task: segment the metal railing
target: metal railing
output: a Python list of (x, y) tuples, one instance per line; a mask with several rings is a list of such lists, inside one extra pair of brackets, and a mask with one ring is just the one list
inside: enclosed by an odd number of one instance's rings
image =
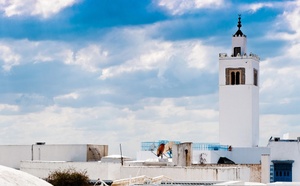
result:
[[(156, 151), (159, 145), (163, 143), (166, 144), (170, 142), (170, 141), (166, 140), (160, 140), (156, 142), (142, 142), (141, 145), (141, 150), (144, 151)], [(177, 141), (171, 141), (173, 142), (175, 143), (173, 144), (178, 144), (181, 142)]]
[(221, 145), (217, 143), (193, 143), (192, 146), (193, 150), (201, 150), (216, 151), (223, 150), (227, 151), (229, 147), (228, 145)]
[[(228, 145), (221, 145), (217, 143), (192, 143), (192, 146), (193, 150), (207, 150), (212, 151), (225, 150), (227, 151), (229, 147)], [(156, 142), (142, 142), (141, 145), (141, 150), (144, 151), (156, 151), (158, 147), (161, 143), (167, 144), (170, 141), (166, 140), (160, 140)], [(175, 145), (176, 144), (180, 144), (180, 141), (173, 141)]]

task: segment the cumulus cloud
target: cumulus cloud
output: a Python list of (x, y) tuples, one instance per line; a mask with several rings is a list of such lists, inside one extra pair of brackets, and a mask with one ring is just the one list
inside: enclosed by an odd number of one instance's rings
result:
[[(45, 141), (49, 144), (54, 143), (95, 143), (108, 144), (110, 148), (110, 153), (118, 153), (118, 148), (119, 143), (123, 143), (125, 153), (134, 157), (136, 152), (139, 148), (140, 142), (149, 140), (168, 139), (188, 141), (210, 141), (217, 142), (218, 138), (216, 137), (215, 132), (218, 128), (217, 120), (218, 116), (218, 111), (210, 108), (203, 109), (188, 107), (194, 105), (192, 101), (185, 105), (179, 105), (185, 98), (162, 98), (160, 99), (144, 99), (137, 102), (138, 108), (127, 106), (121, 107), (111, 106), (73, 108), (69, 107), (60, 107), (56, 105), (48, 106), (37, 112), (25, 114), (16, 114), (9, 117), (0, 114), (0, 125), (3, 127), (0, 133), (3, 139), (7, 140), (2, 143), (10, 143), (12, 139), (18, 138), (22, 139), (22, 143), (26, 143), (30, 144), (36, 141)], [(6, 108), (15, 109), (14, 105), (2, 105)], [(191, 129), (197, 129), (197, 132), (191, 132)], [(200, 130), (203, 128), (207, 128), (207, 130)]]
[(299, 32), (300, 26), (300, 21), (299, 17), (300, 13), (300, 0), (295, 0), (297, 1), (292, 1), (282, 4), (280, 8), (284, 8), (284, 12), (282, 14), (278, 15), (273, 24), (273, 29), (269, 31), (265, 36), (271, 39), (280, 39), (284, 40), (291, 41), (291, 44), (295, 44), (299, 43), (300, 37), (300, 30)]
[(103, 49), (100, 45), (95, 44), (91, 44), (86, 46), (84, 45), (80, 48), (70, 46), (67, 42), (57, 41), (40, 41), (18, 40), (2, 40), (0, 43), (0, 58), (3, 62), (2, 67), (5, 71), (10, 71), (12, 67), (23, 64), (33, 63), (52, 62), (59, 62), (68, 65), (76, 65), (80, 67), (84, 70), (91, 72), (97, 72), (101, 68), (101, 64), (105, 64), (106, 60), (108, 57), (108, 51)]
[(91, 72), (96, 72), (100, 69), (99, 68), (98, 64), (105, 63), (106, 59), (108, 56), (108, 51), (101, 48), (101, 46), (98, 46), (94, 44), (89, 45), (89, 46), (82, 48), (78, 51), (73, 51), (69, 49), (65, 50), (63, 53), (64, 57), (65, 55), (64, 63), (70, 65), (76, 65), (80, 66), (84, 69)]
[(190, 1), (182, 0), (171, 0), (173, 1), (165, 0), (158, 0), (160, 1), (155, 1), (158, 5), (159, 6), (165, 8), (170, 14), (175, 15), (180, 15), (193, 12), (194, 11), (205, 8), (209, 8), (213, 9), (222, 7), (224, 5), (224, 1), (222, 0), (188, 0)]
[(5, 70), (9, 70), (14, 66), (16, 66), (22, 64), (36, 62), (44, 62), (53, 61), (55, 58), (55, 54), (62, 48), (58, 47), (62, 45), (59, 42), (55, 44), (54, 45), (55, 42), (44, 41), (40, 42), (25, 40), (8, 40), (2, 39), (0, 43), (1, 56), (0, 56), (5, 63), (3, 67)]
[(298, 42), (298, 46), (299, 46), (300, 38), (300, 5), (300, 1), (297, 1), (291, 11), (285, 12), (282, 16), (284, 20), (288, 25), (292, 32), (287, 35), (288, 36), (287, 39), (292, 40), (296, 40)]
[(44, 18), (47, 18), (59, 12), (63, 9), (67, 7), (71, 6), (77, 2), (76, 0), (53, 0), (49, 1), (41, 0), (26, 0), (22, 1), (18, 0), (1, 0), (0, 3), (0, 10), (2, 10), (7, 17), (16, 16), (28, 15), (33, 16), (40, 16)]
[(67, 99), (78, 99), (79, 95), (78, 93), (69, 93), (69, 94), (58, 96), (53, 99), (57, 99), (59, 100), (62, 99), (60, 100)]
[(268, 142), (268, 141), (271, 136), (276, 137), (281, 137), (286, 133), (292, 133), (298, 131), (300, 131), (299, 122), (300, 116), (292, 114), (288, 115), (284, 114), (285, 115), (277, 114), (265, 114), (260, 117), (260, 134), (264, 134), (260, 136), (260, 145), (265, 146)]
[(280, 114), (284, 115), (291, 114), (299, 114), (298, 110), (299, 110), (298, 106), (300, 101), (298, 97), (298, 93), (300, 77), (298, 73), (294, 73), (300, 70), (299, 60), (300, 58), (299, 53), (300, 43), (300, 26), (299, 22), (300, 8), (300, 1), (287, 2), (284, 7), (285, 11), (274, 20), (274, 28), (266, 34), (266, 38), (273, 40), (284, 40), (285, 44), (281, 48), (273, 57), (269, 57), (262, 61), (261, 62), (261, 89), (260, 87), (261, 107), (262, 113), (267, 114)]
[(292, 1), (283, 1), (285, 2), (280, 1), (276, 1), (272, 2), (268, 1), (263, 1), (256, 3), (245, 3), (240, 5), (239, 8), (242, 11), (247, 11), (254, 14), (255, 13), (260, 10), (265, 8), (268, 9), (277, 9), (281, 10), (284, 9), (287, 11), (289, 11), (290, 8), (295, 8), (295, 5), (299, 4), (299, 0), (294, 0)]
[(80, 98), (80, 94), (75, 92), (74, 92), (72, 93), (71, 93), (63, 95), (55, 96), (53, 99), (55, 103), (60, 105), (64, 103), (70, 105), (72, 104), (69, 104), (75, 101)]
[(0, 104), (0, 113), (7, 113), (14, 112), (15, 113), (19, 111), (19, 107), (16, 105), (4, 104)]
[(170, 66), (174, 66), (174, 63), (182, 63), (183, 68), (187, 68), (203, 70), (207, 72), (216, 72), (217, 68), (213, 68), (215, 54), (209, 51), (218, 51), (217, 47), (210, 46), (204, 45), (198, 40), (190, 40), (174, 42), (170, 42), (157, 40), (149, 40), (148, 43), (144, 43), (144, 47), (146, 45), (148, 46), (147, 50), (144, 50), (139, 53), (135, 53), (135, 57), (125, 61), (117, 66), (108, 67), (103, 69), (100, 79), (105, 79), (110, 78), (124, 74), (129, 73), (140, 71), (146, 71), (157, 70), (158, 72), (157, 77), (163, 77), (165, 72)]
[(293, 58), (293, 56), (285, 55), (281, 56), (267, 59), (261, 62), (261, 85), (260, 91), (261, 103), (261, 107), (262, 113), (277, 113), (284, 114), (299, 113), (297, 106), (300, 101), (298, 97), (298, 90), (300, 86), (297, 82), (300, 82), (300, 75), (294, 72), (300, 71), (300, 66), (298, 62), (300, 58)]
[(150, 70), (157, 69), (161, 66), (164, 66), (165, 62), (167, 62), (170, 57), (171, 54), (167, 52), (168, 48), (170, 47), (170, 43), (163, 43), (162, 41), (162, 43), (154, 45), (154, 49), (153, 47), (150, 51), (145, 51), (145, 53), (139, 54), (135, 57), (133, 59), (129, 59), (120, 64), (121, 65), (109, 67), (102, 70), (102, 74), (99, 79), (105, 79), (120, 75), (126, 73), (132, 73), (138, 71), (146, 71)]
[(279, 3), (270, 3), (266, 2), (262, 2), (260, 3), (255, 3), (242, 5), (241, 8), (242, 11), (251, 11), (249, 12), (254, 13), (263, 8), (272, 8), (277, 4)]
[[(208, 84), (215, 83), (217, 75), (216, 59), (217, 55), (210, 51), (224, 51), (221, 47), (204, 44), (202, 40), (194, 39), (171, 42), (156, 38), (151, 38), (146, 32), (148, 27), (136, 28), (116, 29), (105, 36), (105, 38), (99, 38), (93, 42), (88, 41), (83, 44), (73, 45), (67, 42), (59, 41), (1, 40), (4, 47), (12, 48), (16, 55), (20, 56), (21, 60), (17, 65), (22, 65), (22, 68), (17, 68), (18, 72), (24, 75), (23, 81), (17, 81), (9, 86), (16, 86), (27, 87), (27, 94), (43, 95), (50, 101), (41, 106), (45, 106), (54, 103), (66, 106), (74, 106), (78, 107), (82, 106), (112, 103), (126, 104), (131, 103), (148, 96), (159, 97), (177, 97), (191, 95), (196, 95), (216, 91), (218, 86), (211, 88)], [(117, 35), (119, 43), (112, 43), (111, 40)], [(35, 102), (31, 101), (32, 105), (36, 103), (39, 109), (41, 109), (40, 101)], [(131, 95), (123, 95), (119, 92), (125, 92)], [(184, 87), (179, 90), (175, 91), (177, 87)], [(23, 98), (23, 101), (17, 103), (25, 103)]]
[(14, 66), (18, 65), (20, 62), (20, 55), (19, 55), (12, 50), (9, 46), (6, 46), (2, 44), (0, 46), (0, 58), (2, 62), (2, 67), (4, 71), (10, 71), (10, 69)]

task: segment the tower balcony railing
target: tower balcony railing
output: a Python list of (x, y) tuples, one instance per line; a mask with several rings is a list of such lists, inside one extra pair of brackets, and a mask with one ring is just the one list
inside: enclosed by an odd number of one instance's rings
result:
[(247, 59), (251, 58), (253, 59), (260, 60), (259, 56), (255, 54), (251, 53), (248, 55), (246, 53), (243, 55), (237, 54), (235, 57), (233, 54), (229, 56), (229, 55), (226, 54), (228, 53), (219, 53), (219, 58), (222, 59), (237, 58), (243, 59)]

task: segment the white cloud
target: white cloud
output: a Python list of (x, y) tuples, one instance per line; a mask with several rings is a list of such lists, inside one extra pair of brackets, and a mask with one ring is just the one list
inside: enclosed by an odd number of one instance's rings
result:
[[(215, 72), (217, 69), (215, 62), (216, 56), (212, 51), (222, 51), (223, 49), (214, 46), (204, 45), (199, 39), (172, 42), (155, 39), (150, 38), (146, 33), (147, 27), (144, 28), (120, 29), (109, 34), (103, 41), (99, 40), (100, 45), (96, 43), (91, 43), (78, 47), (74, 47), (66, 42), (58, 41), (5, 40), (1, 41), (2, 51), (1, 56), (5, 62), (3, 68), (9, 70), (14, 66), (26, 63), (55, 62), (60, 62), (67, 65), (78, 66), (88, 72), (96, 73), (101, 72), (100, 80), (114, 77), (124, 74), (147, 71), (157, 70), (159, 78), (163, 78), (165, 71), (176, 64), (183, 65), (181, 70), (189, 68), (202, 70), (208, 72)], [(124, 43), (124, 39), (134, 37), (133, 40), (125, 41), (126, 46), (112, 45), (108, 37), (115, 37), (116, 33)]]
[[(135, 55), (134, 59), (129, 59), (117, 66), (108, 67), (103, 69), (100, 79), (105, 79), (120, 75), (126, 73), (131, 73), (139, 71), (143, 71), (158, 70), (158, 77), (163, 77), (165, 70), (174, 65), (174, 63), (182, 63), (184, 68), (190, 68), (204, 70), (207, 72), (215, 72), (218, 68), (214, 68), (215, 58), (215, 54), (210, 51), (219, 51), (220, 48), (209, 46), (204, 45), (198, 40), (191, 40), (172, 42), (163, 41), (155, 40), (144, 41), (144, 46), (147, 46), (141, 51), (135, 51)], [(130, 51), (133, 53), (134, 51)]]
[(53, 57), (52, 57), (45, 55), (38, 53), (40, 54), (38, 54), (34, 57), (34, 61), (39, 62), (48, 62), (53, 61)]
[(0, 46), (0, 60), (3, 61), (2, 67), (4, 71), (10, 71), (10, 69), (14, 66), (19, 64), (20, 62), (20, 56), (14, 52), (11, 48), (2, 44)]
[(109, 54), (107, 50), (104, 50), (99, 46), (93, 44), (86, 47), (82, 48), (77, 52), (67, 49), (62, 53), (65, 59), (64, 60), (65, 64), (72, 65), (76, 65), (80, 66), (84, 69), (91, 72), (96, 72), (99, 70), (99, 66), (97, 65), (105, 63), (105, 62), (108, 57), (108, 53)]
[(89, 72), (98, 72), (101, 68), (102, 65), (106, 63), (107, 59), (109, 58), (109, 54), (107, 50), (102, 49), (102, 47), (95, 44), (91, 44), (75, 50), (72, 46), (65, 42), (57, 41), (40, 41), (18, 40), (2, 40), (0, 43), (0, 65), (2, 63), (2, 68), (6, 71), (10, 71), (12, 67), (22, 64), (29, 63), (54, 62), (60, 62), (69, 65), (76, 65)]
[(260, 3), (255, 3), (242, 5), (241, 8), (242, 11), (251, 11), (249, 12), (253, 13), (257, 12), (260, 9), (267, 7), (268, 8), (272, 8), (277, 4), (279, 3), (270, 3), (262, 2)]
[(268, 33), (267, 33), (266, 37), (277, 40), (279, 39), (286, 40), (290, 41), (292, 45), (297, 44), (299, 44), (300, 40), (300, 0), (296, 0), (298, 1), (290, 1), (286, 2), (283, 4), (281, 4), (280, 9), (284, 8), (284, 10), (283, 14), (277, 16), (277, 17), (274, 24), (274, 29), (273, 29)]
[(14, 66), (15, 66), (26, 63), (37, 62), (46, 62), (55, 60), (60, 58), (61, 57), (56, 55), (60, 52), (61, 47), (61, 43), (57, 42), (51, 42), (47, 41), (37, 42), (25, 40), (1, 40), (0, 43), (0, 57), (3, 62), (4, 62), (3, 66), (2, 66), (4, 70), (8, 71)]
[(14, 16), (30, 15), (31, 16), (40, 16), (44, 18), (47, 18), (55, 14), (56, 14), (63, 9), (67, 7), (71, 6), (76, 3), (76, 0), (23, 0), (4, 0), (0, 1), (0, 10), (4, 11), (4, 14), (9, 17)]
[(76, 3), (76, 0), (53, 0), (49, 1), (45, 0), (37, 0), (35, 6), (34, 10), (32, 11), (32, 15), (41, 15), (45, 18), (57, 13), (61, 10)]
[(185, 50), (190, 52), (190, 54), (188, 54), (186, 59), (187, 59), (188, 66), (191, 68), (204, 69), (210, 72), (214, 72), (218, 69), (214, 68), (213, 69), (214, 60), (216, 53), (212, 52), (213, 51), (223, 51), (225, 50), (220, 47), (219, 47), (204, 45), (199, 41), (194, 41), (190, 43), (191, 45)]
[[(275, 103), (281, 100), (291, 96), (296, 96), (295, 93), (296, 93), (299, 86), (297, 82), (299, 82), (300, 80), (300, 75), (294, 72), (296, 72), (300, 69), (300, 65), (294, 64), (296, 63), (291, 63), (287, 66), (283, 66), (277, 67), (276, 64), (276, 58), (271, 58), (266, 61), (262, 61), (261, 64), (261, 82), (260, 87), (261, 85), (260, 91), (262, 95), (262, 96), (266, 96), (272, 99), (273, 99), (272, 103)], [(283, 56), (278, 59), (277, 60), (280, 60), (283, 64), (286, 60), (292, 62), (293, 60), (287, 56)], [(280, 88), (280, 87), (284, 87), (285, 88)]]
[[(171, 121), (190, 120), (198, 120), (200, 117), (202, 121), (213, 121), (217, 119), (218, 117), (218, 112), (215, 110), (207, 108), (203, 109), (197, 109), (195, 108), (187, 109), (187, 106), (189, 106), (189, 104), (193, 105), (195, 103), (190, 103), (185, 105), (177, 105), (178, 100), (179, 102), (183, 99), (186, 101), (186, 98), (163, 98), (165, 99), (157, 99), (158, 103), (153, 105), (153, 104), (149, 105), (149, 103), (145, 105), (143, 110), (139, 111), (137, 116), (136, 117), (137, 119), (139, 114), (143, 115), (148, 114), (150, 120), (152, 119), (156, 119), (158, 120), (167, 118), (173, 120)], [(167, 123), (169, 121), (166, 121), (166, 123), (172, 125), (172, 123)], [(139, 113), (141, 112), (146, 112), (144, 113)]]
[(75, 100), (79, 98), (81, 96), (79, 94), (74, 92), (75, 93), (71, 93), (67, 94), (54, 97), (55, 102), (57, 100), (62, 100), (71, 99)]
[(299, 122), (300, 116), (298, 115), (284, 115), (276, 114), (278, 115), (272, 114), (265, 114), (267, 115), (262, 115), (260, 118), (260, 145), (264, 146), (267, 145), (268, 141), (271, 136), (274, 138), (275, 137), (281, 137), (286, 133), (290, 133), (300, 131), (300, 128), (298, 124)]
[[(297, 82), (300, 82), (300, 76), (297, 72), (300, 70), (300, 66), (299, 62), (300, 58), (299, 52), (300, 46), (300, 18), (300, 0), (291, 3), (287, 3), (284, 13), (277, 18), (275, 24), (277, 29), (270, 32), (265, 35), (270, 39), (279, 40), (283, 40), (287, 41), (287, 44), (283, 46), (281, 50), (283, 52), (276, 54), (278, 55), (272, 58), (268, 58), (261, 62), (261, 75), (263, 79), (261, 86), (261, 91), (263, 95), (268, 94), (270, 98), (273, 98), (274, 102), (286, 103), (287, 98), (292, 99), (298, 96), (298, 90), (300, 86)], [(281, 30), (285, 27), (284, 31)], [(289, 31), (285, 30), (289, 28)], [(284, 88), (278, 88), (284, 86)]]
[(158, 5), (164, 8), (173, 15), (181, 15), (187, 13), (189, 13), (196, 10), (205, 8), (209, 8), (213, 9), (222, 7), (224, 5), (224, 1), (222, 0), (171, 0), (173, 1), (167, 0), (159, 0), (154, 2), (158, 4)]
[[(118, 146), (121, 142), (124, 146), (124, 152), (126, 155), (135, 156), (135, 152), (139, 149), (140, 142), (151, 140), (166, 139), (188, 141), (217, 142), (218, 138), (218, 111), (213, 109), (200, 109), (197, 107), (192, 108), (195, 103), (190, 101), (184, 105), (177, 105), (188, 98), (158, 99), (153, 100), (149, 98), (137, 102), (134, 109), (126, 106), (122, 107), (114, 105), (90, 108), (86, 107), (81, 108), (61, 107), (55, 105), (46, 107), (41, 111), (33, 113), (27, 113), (26, 115), (18, 114), (9, 116), (5, 115), (0, 115), (0, 124), (2, 129), (0, 133), (2, 137), (2, 143), (26, 144), (30, 144), (36, 141), (44, 141), (49, 144), (58, 143), (93, 143), (108, 144), (110, 153), (118, 153)], [(3, 108), (15, 109), (15, 106), (3, 105)], [(77, 96), (72, 93), (64, 96), (67, 98)]]
[(288, 2), (283, 6), (285, 11), (275, 19), (277, 20), (274, 23), (276, 29), (274, 29), (266, 34), (266, 37), (273, 40), (285, 40), (286, 44), (281, 48), (280, 52), (276, 53), (277, 55), (271, 58), (268, 58), (261, 62), (261, 89), (260, 87), (261, 96), (265, 102), (264, 104), (276, 104), (282, 106), (282, 111), (286, 111), (288, 109), (284, 109), (286, 104), (292, 104), (294, 100), (297, 104), (298, 90), (300, 87), (300, 76), (297, 72), (300, 70), (300, 66), (299, 62), (300, 58), (299, 52), (300, 46), (300, 18), (300, 0), (294, 1)]
[(289, 35), (289, 39), (293, 41), (294, 40), (295, 42), (295, 39), (298, 43), (299, 45), (300, 39), (300, 1), (298, 1), (298, 2), (294, 7), (292, 10), (293, 11), (285, 12), (283, 15), (283, 20), (287, 22), (289, 27), (292, 31), (292, 32), (287, 35)]
[(0, 112), (15, 112), (19, 111), (19, 107), (16, 105), (2, 104), (0, 104)]
[[(102, 70), (102, 74), (100, 78), (101, 79), (111, 78), (111, 77), (120, 75), (126, 73), (130, 73), (138, 71), (146, 71), (156, 69), (163, 66), (168, 60), (172, 54), (168, 53), (169, 48), (171, 47), (171, 43), (163, 42), (154, 45), (154, 48), (150, 49), (150, 51), (142, 51), (146, 53), (139, 54), (135, 57), (133, 59), (129, 59), (123, 63), (118, 66), (114, 66), (106, 68)], [(133, 52), (135, 51), (130, 51)]]

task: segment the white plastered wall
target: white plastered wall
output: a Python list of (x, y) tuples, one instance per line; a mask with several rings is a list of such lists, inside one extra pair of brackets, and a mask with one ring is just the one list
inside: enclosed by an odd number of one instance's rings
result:
[[(231, 145), (234, 147), (254, 147), (258, 145), (259, 133), (259, 87), (253, 85), (253, 71), (254, 67), (259, 73), (259, 62), (252, 57), (244, 56), (239, 57), (234, 57), (220, 58), (219, 63), (219, 96), (220, 128), (219, 126), (220, 143), (224, 145)], [(226, 85), (226, 80), (225, 69), (227, 68), (245, 68), (245, 76), (246, 76), (244, 85)]]

